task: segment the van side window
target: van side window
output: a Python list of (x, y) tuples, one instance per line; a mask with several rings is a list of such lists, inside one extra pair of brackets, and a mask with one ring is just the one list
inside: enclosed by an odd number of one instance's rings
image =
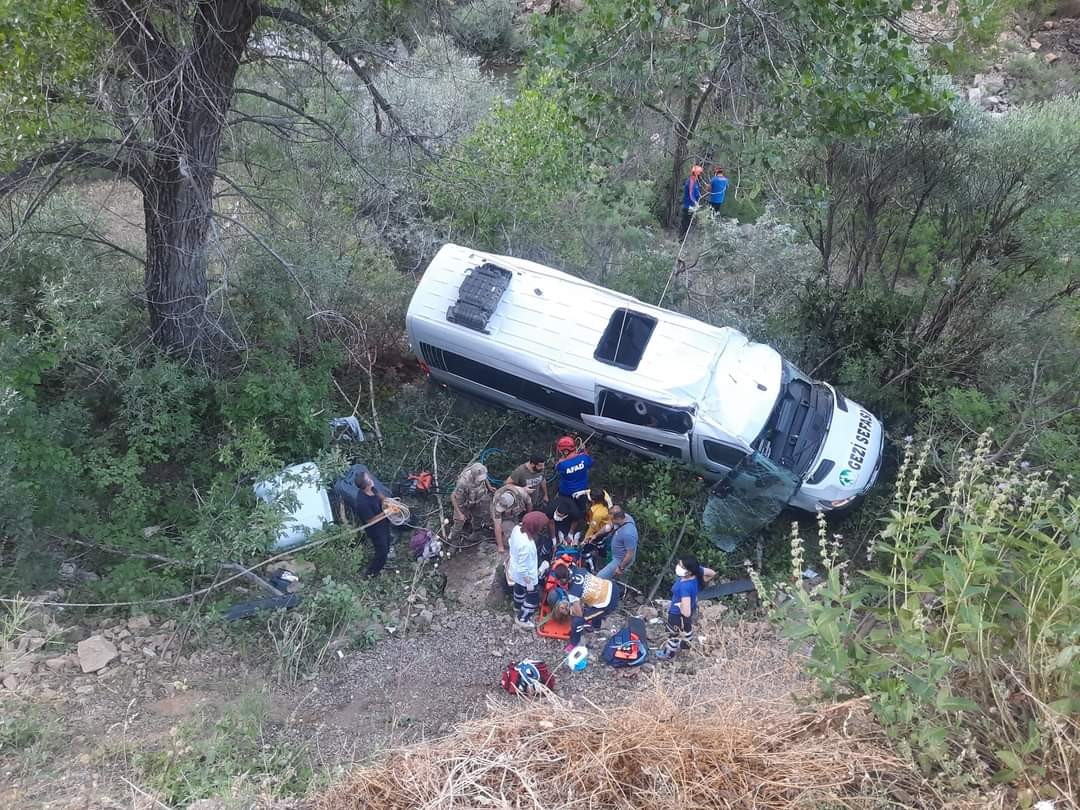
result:
[(655, 318), (623, 308), (614, 311), (595, 351), (594, 359), (629, 370), (636, 370), (639, 364), (657, 322)]
[(733, 469), (749, 454), (741, 449), (704, 438), (703, 443), (705, 452), (709, 461)]
[(543, 386), (449, 351), (437, 348), (422, 342), (419, 347), (421, 354), (430, 367), (439, 369), (546, 409), (577, 419), (584, 413), (591, 414), (593, 410), (592, 403)]
[(691, 430), (693, 422), (691, 414), (685, 410), (668, 407), (633, 396), (603, 389), (599, 392), (597, 415), (631, 424), (654, 428), (658, 430), (681, 434), (685, 434)]

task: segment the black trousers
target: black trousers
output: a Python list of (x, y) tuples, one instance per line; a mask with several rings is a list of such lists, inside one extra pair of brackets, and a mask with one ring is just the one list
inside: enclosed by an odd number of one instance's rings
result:
[(376, 576), (385, 566), (387, 559), (391, 540), (390, 532), (386, 530), (375, 533), (365, 530), (365, 532), (372, 543), (373, 551), (373, 556), (365, 572), (366, 576), (371, 577)]
[(689, 230), (693, 216), (692, 212), (687, 208), (682, 208), (682, 219), (680, 233), (680, 237), (685, 238)]

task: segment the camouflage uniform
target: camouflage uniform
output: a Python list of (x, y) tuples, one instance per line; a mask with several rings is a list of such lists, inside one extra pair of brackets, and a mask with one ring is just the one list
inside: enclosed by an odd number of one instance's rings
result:
[(488, 470), (484, 464), (474, 463), (466, 467), (460, 474), (451, 497), (454, 518), (451, 536), (456, 537), (462, 532), (466, 523), (470, 524), (472, 530), (476, 531), (485, 527), (490, 522), (490, 512), (491, 494), (487, 484)]
[(503, 545), (505, 549), (511, 531), (531, 508), (531, 500), (527, 489), (513, 484), (505, 484), (496, 491), (491, 502), (491, 517), (494, 524), (501, 527)]

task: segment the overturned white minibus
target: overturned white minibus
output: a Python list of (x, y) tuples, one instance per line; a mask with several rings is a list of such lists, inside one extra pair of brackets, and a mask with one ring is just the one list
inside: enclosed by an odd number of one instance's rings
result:
[(446, 245), (433, 258), (413, 295), (406, 318), (411, 347), (436, 381), (586, 433), (593, 432), (632, 451), (695, 466), (708, 478), (732, 482), (736, 488), (767, 490), (782, 501), (811, 512), (849, 506), (874, 484), (882, 458), (883, 427), (873, 415), (826, 384), (810, 380), (772, 348), (752, 342), (735, 329), (717, 327), (646, 303), (533, 262)]

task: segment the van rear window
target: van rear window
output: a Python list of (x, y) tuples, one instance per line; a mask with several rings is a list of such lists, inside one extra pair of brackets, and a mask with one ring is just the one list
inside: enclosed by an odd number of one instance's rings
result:
[(621, 308), (613, 313), (594, 354), (594, 359), (629, 370), (636, 370), (656, 325), (656, 318)]

